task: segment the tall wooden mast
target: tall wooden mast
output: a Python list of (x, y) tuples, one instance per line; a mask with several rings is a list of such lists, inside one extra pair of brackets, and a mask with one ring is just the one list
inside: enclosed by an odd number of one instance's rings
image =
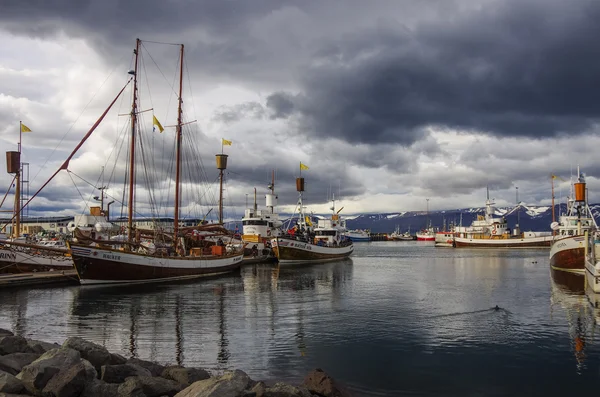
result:
[(178, 110), (178, 115), (176, 131), (176, 169), (175, 192), (174, 217), (174, 244), (175, 252), (177, 252), (178, 240), (178, 226), (179, 216), (180, 194), (180, 179), (181, 157), (182, 122), (182, 100), (183, 78), (184, 45), (182, 43), (180, 51), (180, 72), (179, 87)]
[(133, 87), (133, 96), (131, 116), (131, 129), (130, 152), (129, 192), (128, 211), (128, 242), (131, 243), (133, 239), (133, 222), (134, 200), (135, 172), (134, 165), (135, 167), (135, 143), (137, 119), (137, 77), (139, 58), (139, 52), (141, 40), (137, 37), (136, 42), (136, 47), (134, 51), (135, 57), (135, 63), (133, 75), (134, 86)]

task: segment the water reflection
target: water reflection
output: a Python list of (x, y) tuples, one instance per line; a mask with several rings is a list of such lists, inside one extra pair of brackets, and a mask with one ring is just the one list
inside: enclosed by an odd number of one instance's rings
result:
[(569, 340), (571, 345), (571, 349), (575, 358), (577, 374), (581, 374), (586, 367), (586, 341), (593, 338), (595, 325), (594, 308), (590, 306), (585, 293), (585, 279), (583, 275), (559, 271), (553, 271), (551, 283), (551, 313), (553, 313), (555, 305), (559, 305), (564, 311), (568, 325)]
[[(600, 345), (594, 341), (600, 298), (583, 289), (583, 279), (550, 279), (546, 251), (437, 250), (426, 245), (373, 243), (357, 247), (352, 260), (311, 266), (251, 265), (232, 276), (197, 282), (118, 288), (67, 288), (0, 291), (0, 327), (15, 328), (23, 335), (58, 342), (75, 335), (90, 339), (124, 355), (166, 363), (205, 367), (214, 371), (229, 368), (242, 368), (254, 379), (299, 381), (311, 369), (320, 366), (344, 383), (358, 395), (553, 395), (567, 383), (572, 394), (595, 391), (600, 363)], [(543, 372), (543, 377), (523, 375)]]

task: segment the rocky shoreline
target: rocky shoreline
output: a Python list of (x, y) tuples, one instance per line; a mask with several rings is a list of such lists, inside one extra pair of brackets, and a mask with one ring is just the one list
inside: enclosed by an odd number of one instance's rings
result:
[(77, 337), (68, 338), (62, 345), (29, 339), (14, 335), (11, 331), (0, 329), (0, 397), (23, 397), (30, 396), (53, 397), (246, 397), (349, 397), (349, 393), (333, 379), (320, 369), (313, 370), (307, 375), (302, 384), (296, 386), (284, 383), (267, 384), (253, 380), (241, 370), (228, 371), (220, 375), (212, 375), (204, 369), (178, 366), (164, 366), (153, 362), (136, 359), (127, 359), (119, 354), (111, 353), (104, 347)]

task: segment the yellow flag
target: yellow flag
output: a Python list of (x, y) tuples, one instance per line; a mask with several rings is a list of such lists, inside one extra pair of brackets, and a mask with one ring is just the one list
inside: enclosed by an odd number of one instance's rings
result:
[(159, 130), (161, 134), (164, 130), (163, 126), (161, 124), (155, 116), (153, 116), (153, 126), (157, 126)]
[(31, 129), (29, 128), (25, 125), (21, 123), (21, 132), (31, 132)]
[(227, 140), (223, 138), (222, 139), (222, 145), (230, 145), (228, 146), (232, 145), (232, 141), (231, 140)]
[(309, 168), (309, 167), (301, 162), (300, 163), (300, 169), (303, 170), (308, 170)]

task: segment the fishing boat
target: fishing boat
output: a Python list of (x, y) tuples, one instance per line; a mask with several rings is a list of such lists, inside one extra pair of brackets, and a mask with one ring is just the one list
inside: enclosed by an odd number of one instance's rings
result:
[(370, 234), (368, 230), (364, 230), (357, 229), (353, 230), (350, 230), (346, 232), (346, 236), (351, 240), (354, 242), (364, 242), (371, 241), (371, 239)]
[(21, 193), (23, 168), (21, 161), (22, 133), (32, 131), (20, 121), (18, 151), (6, 151), (7, 167), (7, 173), (15, 174), (0, 205), (1, 208), (14, 184), (14, 204), (12, 209), (7, 211), (12, 212), (12, 219), (0, 229), (6, 230), (10, 224), (10, 231), (9, 235), (4, 234), (0, 242), (0, 274), (72, 270), (73, 263), (63, 242), (59, 240), (42, 244), (38, 244), (22, 235), (21, 217), (23, 209), (28, 202), (23, 206)]
[(455, 226), (454, 247), (459, 248), (469, 247), (470, 248), (548, 248), (552, 243), (553, 237), (551, 232), (521, 232), (517, 226), (511, 231), (508, 226), (506, 217), (519, 209), (521, 205), (518, 205), (500, 217), (496, 216), (497, 209), (494, 207), (495, 203), (489, 197), (489, 191), (488, 189), (485, 212), (485, 215), (478, 215), (477, 219), (473, 221), (470, 226)]
[(434, 227), (432, 227), (431, 222), (429, 219), (429, 199), (426, 199), (427, 203), (426, 217), (427, 221), (426, 222), (427, 226), (423, 229), (417, 232), (416, 235), (416, 240), (419, 241), (435, 241), (435, 235), (436, 231)]
[(397, 241), (411, 241), (416, 239), (416, 236), (411, 235), (410, 232), (410, 226), (406, 232), (401, 233), (400, 230), (399, 226), (397, 226), (394, 232), (392, 232), (389, 236), (388, 240)]
[(416, 240), (419, 241), (435, 241), (435, 236), (436, 232), (434, 228), (430, 226), (429, 228), (423, 229), (416, 233)]
[[(559, 215), (559, 221), (551, 223), (551, 228), (556, 234), (550, 250), (550, 266), (553, 271), (575, 272), (576, 273), (584, 274), (585, 270), (585, 233), (590, 234), (599, 229), (588, 204), (586, 192), (586, 184), (584, 175), (578, 171), (578, 177), (577, 182), (573, 184), (574, 198), (570, 196), (567, 202), (567, 211), (565, 215)], [(553, 204), (553, 219), (554, 217), (554, 202)], [(553, 184), (551, 189), (554, 190)]]
[(454, 245), (454, 232), (452, 231), (438, 231), (435, 235), (435, 247), (453, 247)]
[[(335, 212), (335, 198), (331, 207), (332, 213), (330, 219), (319, 219), (316, 227), (314, 227), (309, 217), (305, 214), (302, 196), (304, 189), (304, 178), (300, 177), (296, 179), (296, 186), (299, 196), (297, 209), (298, 213), (297, 224), (285, 235), (273, 238), (270, 242), (280, 264), (311, 263), (318, 263), (346, 258), (351, 255), (354, 249), (353, 242), (346, 235), (346, 225), (345, 220), (341, 219), (339, 213), (341, 209)], [(300, 169), (308, 169), (301, 162)]]
[[(143, 229), (134, 225), (134, 214), (136, 183), (136, 141), (144, 139), (138, 119), (142, 111), (139, 104), (138, 89), (139, 72), (146, 69), (140, 66), (141, 40), (137, 39), (134, 54), (135, 58), (134, 69), (130, 72), (133, 83), (132, 96), (130, 145), (128, 155), (129, 160), (127, 184), (127, 224), (125, 241), (92, 240), (93, 246), (79, 243), (69, 243), (70, 252), (81, 284), (115, 284), (157, 282), (212, 276), (231, 272), (238, 269), (243, 259), (243, 250), (227, 249), (225, 240), (232, 237), (230, 232), (222, 226), (222, 178), (219, 207), (219, 224), (201, 224), (197, 226), (180, 227), (181, 183), (182, 185), (183, 127), (188, 124), (183, 122), (183, 88), (184, 46), (180, 45), (179, 60), (179, 85), (174, 164), (175, 170), (173, 192), (174, 198), (173, 223), (172, 228), (161, 228)], [(216, 155), (217, 167), (221, 172), (221, 179), (227, 163), (227, 154)], [(161, 132), (163, 128), (154, 115), (153, 124), (158, 125)], [(194, 159), (187, 162), (193, 167), (199, 167)], [(149, 172), (147, 164), (143, 172)], [(185, 147), (191, 151), (194, 147)]]
[(256, 194), (256, 189), (254, 189), (254, 203), (253, 208), (247, 208), (242, 219), (242, 229), (241, 242), (244, 252), (243, 264), (247, 264), (276, 261), (276, 257), (271, 247), (271, 238), (282, 235), (281, 228), (283, 224), (275, 210), (277, 199), (275, 192), (275, 179), (273, 170), (272, 174), (271, 183), (267, 186), (270, 192), (265, 195), (266, 206), (266, 210), (258, 209)]

